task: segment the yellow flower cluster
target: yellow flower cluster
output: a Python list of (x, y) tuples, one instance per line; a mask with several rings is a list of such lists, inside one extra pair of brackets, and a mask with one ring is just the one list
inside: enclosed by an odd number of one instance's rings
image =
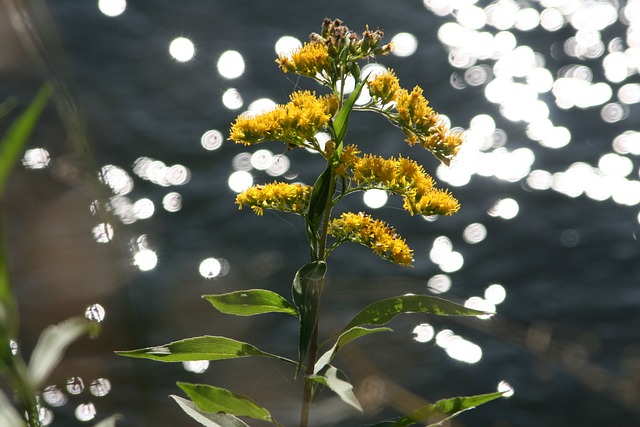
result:
[(446, 191), (434, 188), (435, 183), (432, 177), (416, 162), (410, 159), (402, 157), (396, 158), (384, 158), (376, 155), (366, 154), (362, 157), (358, 156), (359, 150), (354, 145), (348, 145), (343, 151), (337, 173), (352, 180), (358, 189), (379, 188), (402, 196), (404, 200), (404, 208), (412, 214), (433, 215), (451, 215), (459, 209), (459, 203), (451, 194)]
[(333, 219), (330, 224), (329, 233), (339, 241), (350, 241), (362, 244), (370, 248), (381, 257), (402, 266), (410, 266), (413, 261), (413, 252), (402, 238), (396, 234), (394, 229), (382, 221), (374, 219), (368, 215), (361, 213), (357, 214), (348, 212), (342, 214), (339, 218)]
[(248, 206), (258, 215), (263, 215), (265, 209), (273, 209), (285, 212), (303, 214), (306, 210), (308, 205), (312, 187), (299, 184), (290, 184), (278, 182), (274, 182), (266, 185), (258, 185), (251, 187), (238, 195), (236, 201), (240, 210), (244, 204)]
[(259, 115), (242, 115), (238, 117), (231, 127), (230, 139), (245, 145), (249, 145), (270, 140), (281, 140), (293, 146), (302, 146), (327, 125), (330, 119), (338, 107), (337, 100), (332, 96), (316, 97), (315, 92), (305, 91), (296, 91), (290, 95), (290, 102), (284, 105), (278, 105), (274, 109)]
[(281, 53), (276, 61), (284, 72), (288, 72), (303, 75), (308, 77), (315, 78), (318, 74), (322, 75), (332, 68), (327, 47), (321, 43), (313, 42), (311, 43), (305, 43), (303, 47), (293, 52), (289, 55)]
[(367, 81), (369, 92), (372, 98), (384, 105), (390, 102), (394, 99), (396, 93), (400, 88), (399, 81), (392, 70), (388, 70), (387, 72), (376, 74)]
[(462, 135), (448, 129), (442, 122), (439, 115), (428, 105), (428, 101), (424, 98), (422, 89), (418, 85), (410, 92), (400, 87), (399, 82), (393, 71), (389, 71), (376, 75), (367, 82), (368, 88), (373, 100), (384, 105), (392, 101), (395, 101), (395, 113), (388, 113), (387, 116), (390, 120), (401, 128), (407, 137), (406, 141), (411, 145), (418, 143), (429, 150), (438, 158), (447, 164), (456, 154), (463, 141)]

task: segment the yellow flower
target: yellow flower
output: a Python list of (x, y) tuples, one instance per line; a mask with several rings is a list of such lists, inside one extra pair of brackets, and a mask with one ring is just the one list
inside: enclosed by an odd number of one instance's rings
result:
[(425, 193), (408, 194), (404, 196), (404, 203), (403, 207), (412, 214), (419, 214), (427, 216), (434, 215), (452, 215), (459, 210), (460, 206), (458, 200), (451, 195), (447, 190), (433, 188), (429, 191)]
[(398, 79), (392, 70), (389, 70), (385, 72), (374, 76), (367, 81), (367, 85), (369, 89), (369, 92), (373, 99), (382, 103), (383, 105), (389, 103), (394, 97), (396, 93), (400, 88)]
[(332, 220), (329, 227), (329, 233), (339, 241), (350, 241), (362, 244), (370, 248), (381, 257), (402, 266), (410, 266), (413, 261), (413, 252), (402, 238), (396, 234), (394, 229), (382, 221), (373, 219), (372, 217), (363, 213), (357, 214), (348, 212), (342, 214), (340, 217)]
[(280, 140), (295, 146), (303, 146), (306, 141), (310, 141), (321, 130), (326, 127), (330, 119), (337, 108), (337, 102), (334, 97), (329, 96), (317, 97), (314, 92), (306, 91), (296, 91), (290, 95), (290, 102), (284, 105), (277, 105), (274, 109), (259, 115), (242, 115), (238, 117), (231, 127), (230, 138), (238, 143), (249, 145), (269, 140)]
[(262, 215), (265, 209), (273, 209), (286, 212), (302, 214), (306, 211), (311, 193), (312, 187), (299, 184), (290, 184), (278, 182), (268, 184), (253, 186), (241, 193), (236, 198), (236, 204), (238, 204), (240, 210), (244, 204), (251, 207), (257, 215)]
[(324, 74), (331, 69), (331, 63), (329, 59), (329, 54), (327, 48), (324, 44), (312, 42), (313, 43), (305, 43), (303, 47), (293, 52), (289, 55), (281, 53), (276, 61), (284, 72), (299, 74), (309, 77), (314, 78), (319, 74)]
[(401, 127), (407, 137), (406, 141), (411, 145), (418, 143), (429, 150), (439, 159), (448, 164), (456, 154), (463, 141), (462, 135), (451, 131), (445, 126), (437, 113), (428, 105), (428, 101), (422, 96), (423, 90), (416, 85), (410, 94), (406, 89), (398, 89), (395, 93), (396, 110), (397, 114), (394, 121)]

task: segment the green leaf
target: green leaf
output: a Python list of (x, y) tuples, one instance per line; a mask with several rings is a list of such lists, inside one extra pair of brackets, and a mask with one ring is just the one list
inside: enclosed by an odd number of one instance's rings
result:
[(250, 344), (225, 337), (215, 336), (201, 336), (181, 340), (162, 345), (127, 351), (116, 351), (116, 354), (127, 357), (148, 359), (165, 362), (176, 362), (210, 360), (208, 361), (231, 359), (255, 356), (274, 358), (289, 363), (296, 364), (292, 360), (276, 355), (262, 351)]
[(368, 306), (355, 316), (351, 322), (345, 327), (345, 331), (356, 326), (364, 325), (368, 324), (373, 325), (384, 325), (398, 315), (404, 313), (414, 313), (419, 312), (445, 316), (476, 316), (489, 314), (486, 312), (468, 308), (444, 299), (436, 297), (423, 295), (405, 295), (391, 298), (378, 301)]
[(336, 136), (336, 143), (342, 142), (347, 130), (347, 124), (349, 115), (367, 80), (367, 78), (360, 80), (347, 100), (342, 107), (337, 113), (333, 121), (333, 126)]
[(307, 377), (307, 379), (325, 385), (339, 396), (343, 401), (357, 410), (363, 413), (363, 409), (353, 392), (353, 387), (346, 376), (343, 372), (330, 365), (328, 365), (320, 374)]
[(116, 425), (116, 421), (123, 419), (122, 415), (116, 414), (115, 414), (99, 422), (92, 427), (115, 427)]
[(259, 405), (248, 397), (243, 395), (232, 392), (226, 389), (213, 386), (200, 384), (192, 384), (181, 382), (177, 382), (178, 386), (183, 390), (201, 411), (223, 413), (238, 416), (243, 416), (268, 422), (279, 425), (272, 417), (268, 410)]
[(302, 266), (295, 275), (292, 287), (293, 300), (300, 314), (299, 356), (298, 361), (297, 374), (301, 371), (303, 363), (309, 347), (312, 334), (316, 326), (317, 322), (319, 299), (319, 290), (326, 272), (326, 263), (322, 261), (315, 261)]
[(504, 392), (495, 392), (491, 393), (466, 397), (457, 397), (439, 400), (433, 404), (426, 405), (414, 411), (407, 415), (396, 420), (391, 424), (384, 424), (390, 421), (380, 424), (376, 424), (370, 427), (402, 427), (411, 426), (433, 417), (439, 417), (439, 420), (426, 426), (431, 427), (440, 425), (445, 421), (449, 420), (468, 410), (501, 397), (503, 396)]
[(191, 401), (174, 395), (170, 395), (176, 402), (182, 410), (195, 420), (207, 427), (249, 427), (246, 423), (234, 416), (229, 414), (202, 411)]
[(49, 99), (53, 92), (53, 86), (49, 84), (45, 84), (41, 88), (34, 99), (24, 112), (15, 120), (0, 141), (0, 195), (3, 193), (6, 181), (10, 173), (18, 159), (36, 124)]
[(259, 289), (253, 289), (214, 295), (204, 295), (203, 298), (210, 302), (213, 306), (221, 312), (227, 314), (232, 314), (240, 316), (248, 316), (265, 313), (276, 312), (286, 313), (297, 317), (299, 312), (284, 298), (278, 294), (272, 291)]
[(333, 358), (342, 347), (352, 341), (360, 337), (379, 332), (392, 332), (393, 330), (389, 328), (376, 328), (370, 329), (357, 326), (347, 330), (340, 335), (331, 349), (326, 352), (318, 359), (314, 368), (314, 373), (317, 373), (330, 363)]
[(49, 326), (42, 332), (34, 349), (28, 367), (28, 375), (33, 387), (38, 389), (61, 360), (67, 347), (74, 341), (84, 334), (89, 333), (93, 335), (97, 334), (97, 323), (88, 320), (83, 318), (73, 318), (55, 325)]
[(314, 184), (311, 194), (308, 211), (309, 222), (313, 228), (313, 233), (317, 232), (319, 222), (325, 211), (327, 205), (330, 201), (331, 197), (330, 191), (332, 186), (332, 170), (331, 165), (328, 165), (324, 172), (320, 175)]

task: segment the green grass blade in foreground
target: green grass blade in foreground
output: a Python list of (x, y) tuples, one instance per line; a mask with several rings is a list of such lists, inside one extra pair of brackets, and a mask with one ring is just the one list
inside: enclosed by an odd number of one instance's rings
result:
[(53, 87), (49, 84), (45, 84), (39, 91), (35, 98), (27, 108), (12, 124), (0, 141), (0, 196), (3, 194), (6, 181), (10, 173), (17, 161), (21, 153), (24, 146), (31, 135), (40, 116), (53, 92)]
[(379, 328), (374, 328), (370, 329), (357, 326), (347, 330), (340, 335), (332, 348), (327, 351), (318, 359), (314, 368), (314, 373), (317, 373), (330, 363), (333, 358), (342, 347), (352, 341), (363, 336), (379, 332), (392, 332), (393, 330), (385, 327)]
[(24, 419), (20, 415), (17, 410), (12, 404), (10, 400), (3, 391), (4, 390), (0, 389), (0, 426), (15, 427), (22, 427), (26, 426)]
[(181, 340), (162, 345), (127, 351), (116, 351), (116, 354), (128, 357), (148, 359), (165, 362), (176, 362), (209, 360), (209, 361), (239, 358), (254, 356), (273, 358), (289, 363), (295, 364), (295, 362), (287, 358), (262, 351), (250, 344), (225, 337), (215, 336), (201, 336)]
[(98, 324), (83, 318), (73, 318), (55, 325), (49, 326), (42, 332), (34, 349), (28, 367), (28, 374), (32, 385), (35, 389), (39, 388), (62, 359), (67, 347), (74, 341), (86, 333), (96, 335), (98, 331)]
[(328, 365), (320, 374), (307, 377), (307, 379), (325, 385), (339, 396), (340, 399), (360, 412), (364, 412), (353, 391), (353, 387), (346, 376), (343, 372), (330, 365)]
[(269, 422), (279, 426), (279, 425), (272, 417), (268, 410), (259, 405), (247, 396), (235, 393), (223, 388), (208, 385), (177, 382), (178, 386), (183, 390), (196, 405), (199, 410), (207, 412), (223, 413), (238, 416), (245, 416), (251, 418)]
[(249, 427), (246, 423), (234, 416), (229, 414), (201, 411), (196, 404), (189, 400), (174, 395), (170, 395), (185, 413), (201, 424), (207, 427)]
[(472, 316), (487, 315), (488, 313), (463, 306), (441, 298), (423, 295), (406, 295), (386, 299), (375, 302), (368, 306), (355, 316), (353, 319), (344, 329), (346, 331), (356, 326), (367, 325), (382, 325), (387, 323), (399, 314), (408, 313), (426, 313), (444, 316)]
[(407, 415), (396, 420), (391, 424), (377, 424), (371, 427), (380, 427), (384, 426), (397, 427), (404, 427), (414, 425), (430, 418), (440, 416), (437, 422), (426, 425), (429, 427), (441, 425), (444, 421), (448, 420), (466, 411), (488, 402), (499, 398), (503, 396), (505, 392), (496, 392), (480, 395), (464, 397), (457, 397), (439, 400), (433, 404), (426, 405), (414, 411)]
[(310, 345), (311, 337), (316, 324), (318, 314), (319, 294), (319, 286), (323, 279), (326, 272), (326, 263), (321, 261), (317, 261), (306, 264), (298, 270), (294, 278), (292, 288), (293, 300), (298, 309), (300, 317), (299, 353), (297, 373), (300, 372)]
[(298, 317), (298, 311), (284, 298), (277, 293), (268, 290), (256, 289), (252, 289), (221, 294), (211, 295), (204, 295), (203, 298), (210, 302), (216, 309), (223, 313), (241, 316), (248, 316), (266, 313), (277, 312), (289, 314)]

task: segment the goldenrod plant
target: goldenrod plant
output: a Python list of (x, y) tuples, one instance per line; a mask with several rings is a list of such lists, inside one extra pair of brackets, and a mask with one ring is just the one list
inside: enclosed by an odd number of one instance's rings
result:
[[(402, 197), (404, 209), (412, 215), (452, 215), (460, 208), (459, 202), (446, 190), (437, 188), (434, 180), (419, 163), (404, 156), (386, 158), (362, 152), (355, 144), (347, 144), (345, 137), (349, 118), (354, 111), (367, 111), (380, 114), (403, 132), (408, 144), (425, 148), (447, 165), (453, 159), (463, 141), (462, 135), (449, 129), (441, 118), (429, 105), (420, 86), (409, 91), (401, 87), (398, 77), (391, 70), (363, 75), (359, 62), (388, 54), (393, 48), (392, 44), (382, 44), (383, 31), (366, 29), (361, 36), (351, 31), (339, 20), (324, 19), (320, 33), (311, 34), (309, 42), (290, 54), (281, 54), (276, 61), (283, 71), (311, 78), (327, 89), (328, 94), (319, 95), (311, 91), (295, 91), (287, 103), (260, 114), (243, 114), (231, 125), (230, 140), (251, 146), (268, 141), (280, 141), (292, 149), (303, 148), (319, 154), (327, 165), (312, 185), (278, 182), (254, 186), (237, 195), (236, 204), (250, 208), (258, 215), (269, 209), (301, 216), (304, 220), (309, 246), (309, 261), (296, 272), (291, 289), (292, 301), (271, 290), (253, 289), (204, 296), (219, 312), (240, 316), (277, 312), (295, 316), (299, 320), (298, 353), (295, 359), (262, 351), (251, 344), (220, 336), (201, 336), (152, 347), (118, 353), (125, 356), (172, 362), (231, 359), (252, 356), (272, 358), (293, 366), (292, 375), (300, 381), (302, 390), (300, 427), (309, 426), (311, 405), (324, 388), (336, 393), (346, 404), (360, 411), (361, 406), (345, 373), (334, 365), (334, 358), (344, 346), (364, 335), (392, 331), (385, 325), (399, 314), (419, 312), (442, 316), (478, 316), (487, 314), (438, 297), (412, 294), (386, 298), (363, 308), (347, 325), (326, 337), (319, 337), (320, 309), (328, 258), (342, 244), (352, 242), (367, 246), (380, 257), (405, 268), (413, 264), (413, 251), (390, 225), (363, 212), (335, 212), (343, 199), (356, 192), (377, 189)], [(172, 396), (184, 411), (205, 426), (247, 426), (243, 418), (257, 419), (281, 426), (266, 409), (248, 397), (214, 386), (179, 382), (179, 386), (190, 399)], [(377, 423), (374, 427), (398, 427), (430, 422), (437, 424), (468, 409), (503, 396), (502, 391), (475, 396), (448, 398), (416, 408), (409, 414)], [(346, 90), (349, 79), (354, 82), (352, 91)], [(331, 135), (329, 140), (318, 137), (320, 133)]]

